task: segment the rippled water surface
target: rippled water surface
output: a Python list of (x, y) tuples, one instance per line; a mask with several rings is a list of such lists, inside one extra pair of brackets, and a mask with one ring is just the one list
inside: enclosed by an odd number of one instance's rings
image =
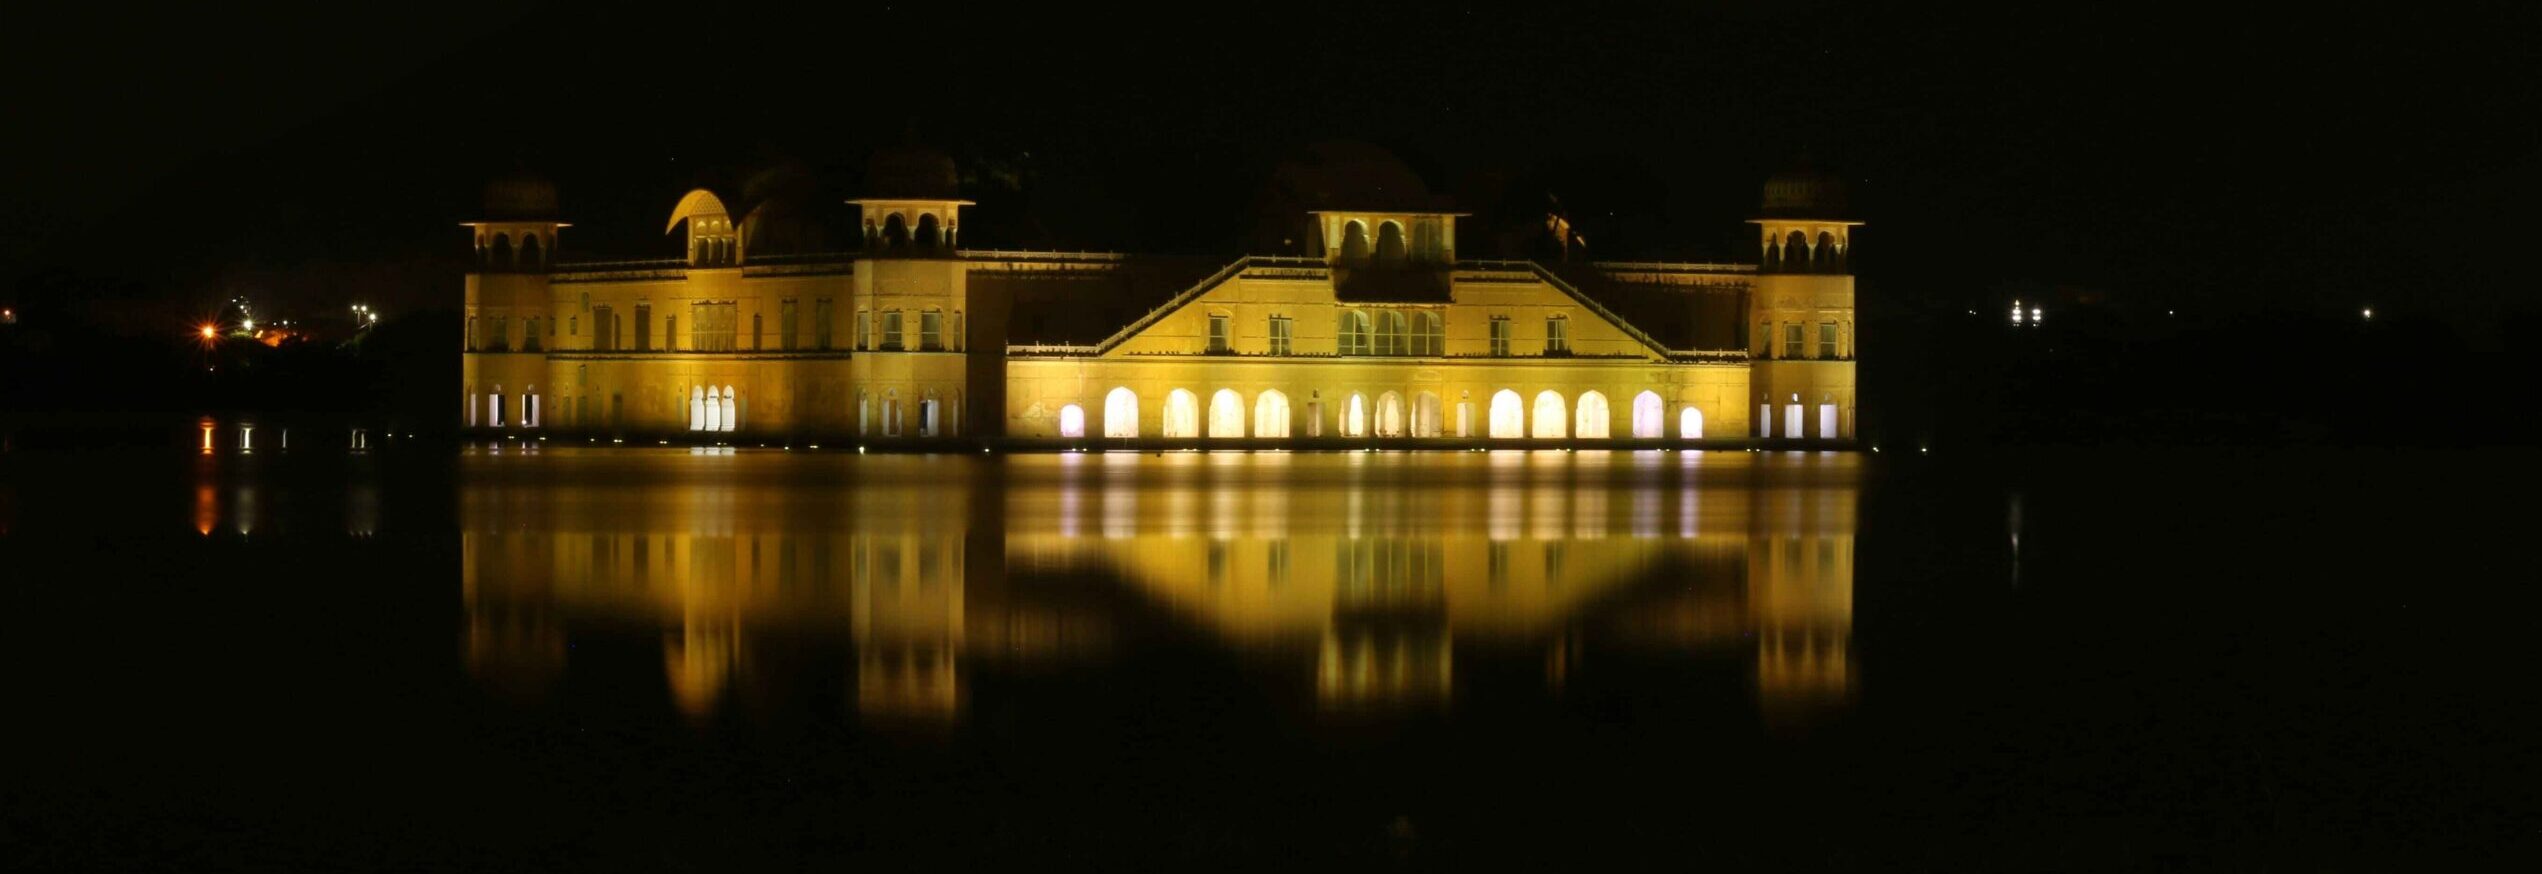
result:
[(1270, 866), (1655, 860), (1694, 867), (2218, 867), (2442, 858), (2503, 866), (2536, 848), (2532, 556), (2517, 545), (2528, 520), (2479, 496), (2531, 493), (2533, 466), (2513, 456), (2199, 455), (1997, 460), (1749, 452), (1221, 453), (904, 456), (520, 447), (459, 452), (20, 452), (0, 457), (0, 534), (10, 715), (4, 860), (27, 866), (761, 867), (872, 859), (930, 864), (1209, 861)]

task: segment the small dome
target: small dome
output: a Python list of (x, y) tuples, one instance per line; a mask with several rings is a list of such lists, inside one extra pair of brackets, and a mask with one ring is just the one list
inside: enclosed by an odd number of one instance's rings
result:
[(954, 160), (941, 153), (915, 145), (877, 151), (869, 161), (865, 182), (866, 196), (870, 198), (947, 200), (958, 198), (958, 177)]
[(557, 190), (552, 182), (524, 170), (515, 172), (489, 182), (484, 189), (482, 204), (485, 218), (495, 220), (547, 220), (556, 218), (559, 213)]
[(1842, 179), (1834, 175), (1807, 169), (1801, 169), (1774, 175), (1764, 185), (1762, 210), (1769, 217), (1804, 218), (1839, 218), (1847, 209), (1846, 187)]

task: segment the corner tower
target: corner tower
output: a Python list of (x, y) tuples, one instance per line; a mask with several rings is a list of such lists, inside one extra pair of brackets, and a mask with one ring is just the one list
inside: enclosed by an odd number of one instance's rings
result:
[(463, 405), (460, 422), (464, 428), (509, 430), (544, 426), (545, 352), (555, 336), (549, 282), (560, 230), (568, 225), (560, 221), (555, 187), (544, 179), (522, 172), (494, 180), (485, 189), (480, 220), (462, 223), (473, 232), (473, 255), (465, 283), (463, 354)]
[[(973, 330), (967, 268), (960, 255), (960, 209), (972, 202), (958, 198), (959, 176), (950, 156), (912, 145), (878, 152), (869, 160), (864, 197), (849, 201), (861, 208), (864, 251), (853, 272), (851, 349), (856, 429), (860, 439), (931, 440), (975, 436), (979, 421), (994, 429), (1002, 384), (1002, 340), (983, 344), (989, 355), (969, 356)], [(832, 319), (828, 300), (815, 302), (820, 322)]]
[(1843, 181), (1831, 175), (1804, 171), (1775, 175), (1765, 186), (1760, 217), (1749, 222), (1757, 227), (1761, 261), (1748, 306), (1757, 424), (1755, 436), (1782, 440), (1849, 441), (1856, 439), (1855, 284), (1850, 269), (1851, 231), (1862, 223), (1850, 220)]

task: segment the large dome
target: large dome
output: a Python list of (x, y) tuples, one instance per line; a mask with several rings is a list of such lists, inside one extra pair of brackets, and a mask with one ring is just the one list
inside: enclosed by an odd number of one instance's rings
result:
[(1834, 175), (1807, 169), (1800, 169), (1775, 175), (1765, 183), (1761, 208), (1767, 217), (1834, 219), (1841, 217), (1847, 209), (1846, 187), (1842, 179)]
[(520, 170), (491, 181), (485, 186), (482, 204), (485, 218), (493, 220), (553, 220), (559, 213), (557, 190), (553, 183), (525, 170)]
[(1396, 155), (1380, 147), (1359, 141), (1339, 140), (1313, 144), (1279, 165), (1272, 183), (1290, 199), (1304, 204), (1311, 210), (1353, 210), (1423, 212), (1443, 211), (1448, 208), (1445, 199), (1433, 194), (1421, 177)]
[(942, 153), (916, 146), (906, 146), (878, 151), (869, 160), (864, 188), (867, 197), (882, 199), (909, 199), (947, 200), (958, 198), (958, 176), (954, 160)]

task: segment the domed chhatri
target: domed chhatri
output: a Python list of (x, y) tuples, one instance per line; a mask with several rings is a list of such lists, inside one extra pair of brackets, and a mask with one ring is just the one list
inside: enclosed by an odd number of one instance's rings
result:
[(1805, 168), (1774, 175), (1765, 184), (1761, 206), (1764, 217), (1833, 219), (1845, 215), (1848, 207), (1845, 182), (1838, 176)]
[(483, 218), (498, 221), (543, 221), (558, 218), (560, 211), (557, 190), (553, 182), (525, 170), (516, 171), (488, 182), (483, 191)]
[(942, 153), (916, 145), (879, 150), (869, 159), (864, 189), (868, 198), (904, 200), (952, 200), (958, 198), (959, 180), (954, 160)]

